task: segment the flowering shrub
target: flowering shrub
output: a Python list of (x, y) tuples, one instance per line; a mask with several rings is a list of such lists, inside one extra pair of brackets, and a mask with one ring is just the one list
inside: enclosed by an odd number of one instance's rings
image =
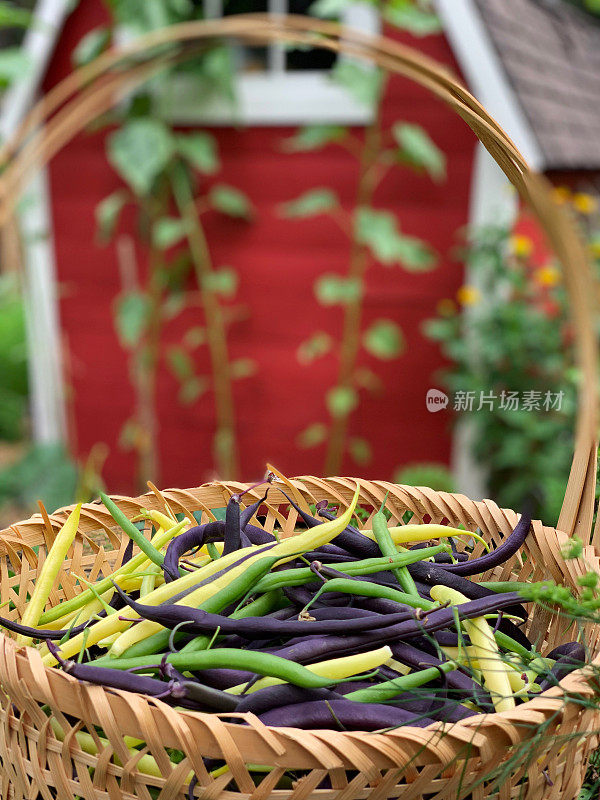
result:
[[(443, 299), (438, 305), (436, 318), (426, 321), (425, 334), (439, 342), (451, 365), (440, 378), (450, 394), (456, 421), (468, 417), (473, 428), (473, 458), (486, 469), (488, 492), (500, 505), (519, 509), (527, 496), (533, 493), (540, 502), (539, 516), (549, 525), (556, 523), (571, 463), (576, 405), (576, 377), (567, 302), (559, 267), (541, 255), (531, 239), (502, 228), (486, 228), (473, 232), (464, 253), (471, 283), (460, 288), (455, 299)], [(561, 187), (555, 190), (556, 201), (570, 204), (574, 210), (590, 220), (597, 208), (596, 198)], [(598, 245), (591, 239), (591, 254), (598, 256)]]

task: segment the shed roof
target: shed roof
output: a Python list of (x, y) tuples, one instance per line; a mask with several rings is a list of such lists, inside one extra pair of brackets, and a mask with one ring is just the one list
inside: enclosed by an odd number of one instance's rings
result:
[(600, 25), (589, 15), (566, 3), (549, 0), (474, 0), (492, 43), (543, 153), (546, 169), (600, 169)]

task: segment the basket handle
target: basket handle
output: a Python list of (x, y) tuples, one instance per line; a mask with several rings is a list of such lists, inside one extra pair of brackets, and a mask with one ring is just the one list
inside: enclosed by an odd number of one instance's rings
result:
[[(477, 101), (445, 68), (414, 50), (385, 37), (372, 37), (339, 25), (302, 16), (277, 16), (250, 14), (216, 20), (187, 22), (154, 32), (117, 51), (109, 51), (67, 77), (32, 109), (16, 136), (0, 154), (7, 166), (0, 177), (0, 231), (10, 226), (17, 201), (32, 171), (42, 166), (91, 121), (117, 102), (124, 87), (127, 91), (147, 79), (156, 63), (165, 64), (165, 44), (175, 45), (176, 58), (182, 57), (190, 44), (221, 37), (233, 37), (255, 43), (280, 42), (314, 45), (370, 61), (382, 68), (411, 79), (429, 90), (448, 105), (466, 122), (498, 164), (537, 218), (562, 266), (574, 330), (576, 362), (580, 373), (574, 455), (558, 526), (569, 535), (577, 534), (588, 542), (593, 518), (596, 473), (598, 398), (597, 343), (594, 331), (594, 283), (586, 249), (570, 216), (552, 200), (546, 179), (532, 172), (511, 139)], [(113, 70), (135, 56), (131, 69)], [(600, 528), (597, 524), (592, 541), (600, 543)]]

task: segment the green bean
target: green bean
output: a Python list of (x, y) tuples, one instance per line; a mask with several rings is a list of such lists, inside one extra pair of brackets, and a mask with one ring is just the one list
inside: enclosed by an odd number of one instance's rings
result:
[(415, 597), (406, 593), (368, 581), (359, 581), (342, 578), (335, 578), (327, 581), (316, 593), (311, 601), (305, 608), (306, 611), (324, 592), (340, 592), (362, 596), (389, 599), (413, 607), (429, 611), (434, 608), (438, 608), (439, 604), (419, 597)]
[(439, 677), (441, 672), (447, 672), (455, 670), (457, 666), (453, 661), (447, 661), (437, 666), (428, 668), (415, 672), (359, 690), (345, 694), (345, 698), (356, 702), (369, 703), (385, 702), (405, 692), (419, 687)]
[[(271, 557), (267, 556), (254, 562), (241, 574), (236, 577), (229, 584), (200, 604), (199, 608), (210, 613), (218, 613), (248, 593), (257, 581), (262, 577), (280, 560), (278, 556)], [(112, 658), (131, 658), (148, 655), (164, 650), (168, 645), (171, 631), (162, 627), (159, 631), (133, 644), (120, 655)], [(211, 637), (206, 638), (206, 645)], [(186, 632), (183, 628), (182, 635)]]
[(101, 491), (100, 496), (106, 508), (109, 512), (113, 519), (122, 529), (135, 543), (142, 552), (146, 554), (146, 557), (156, 564), (162, 566), (164, 559), (164, 555), (150, 543), (150, 541), (141, 533), (130, 519), (121, 510), (108, 495)]
[(97, 659), (93, 665), (125, 670), (156, 667), (157, 660), (163, 657), (178, 670), (192, 671), (217, 668), (247, 670), (262, 676), (274, 677), (304, 688), (324, 688), (334, 685), (336, 681), (317, 675), (301, 665), (278, 656), (255, 651), (227, 648), (222, 648), (190, 653), (181, 653), (150, 655), (135, 658)]
[[(374, 516), (372, 522), (372, 528), (375, 538), (383, 556), (395, 557), (399, 552), (409, 552), (406, 548), (397, 547), (393, 541), (389, 532), (386, 518), (382, 508)], [(415, 597), (419, 597), (419, 593), (407, 566), (394, 568), (391, 570), (404, 592)]]
[[(388, 570), (398, 566), (402, 566), (431, 557), (442, 551), (446, 551), (446, 545), (439, 545), (415, 551), (409, 551), (405, 553), (398, 553), (394, 556), (387, 556), (362, 560), (339, 563), (324, 564), (324, 566), (336, 569), (342, 568), (346, 574), (353, 576), (360, 576)], [(298, 586), (315, 581), (315, 573), (308, 568), (296, 568), (273, 573), (266, 576), (253, 587), (256, 593), (269, 591), (278, 588)]]

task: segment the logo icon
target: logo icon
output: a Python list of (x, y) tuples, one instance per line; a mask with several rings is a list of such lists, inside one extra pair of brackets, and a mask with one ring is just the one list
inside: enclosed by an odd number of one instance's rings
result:
[(447, 407), (449, 400), (448, 396), (443, 392), (434, 388), (432, 388), (427, 391), (426, 398), (426, 404), (427, 410), (433, 413), (441, 410)]

